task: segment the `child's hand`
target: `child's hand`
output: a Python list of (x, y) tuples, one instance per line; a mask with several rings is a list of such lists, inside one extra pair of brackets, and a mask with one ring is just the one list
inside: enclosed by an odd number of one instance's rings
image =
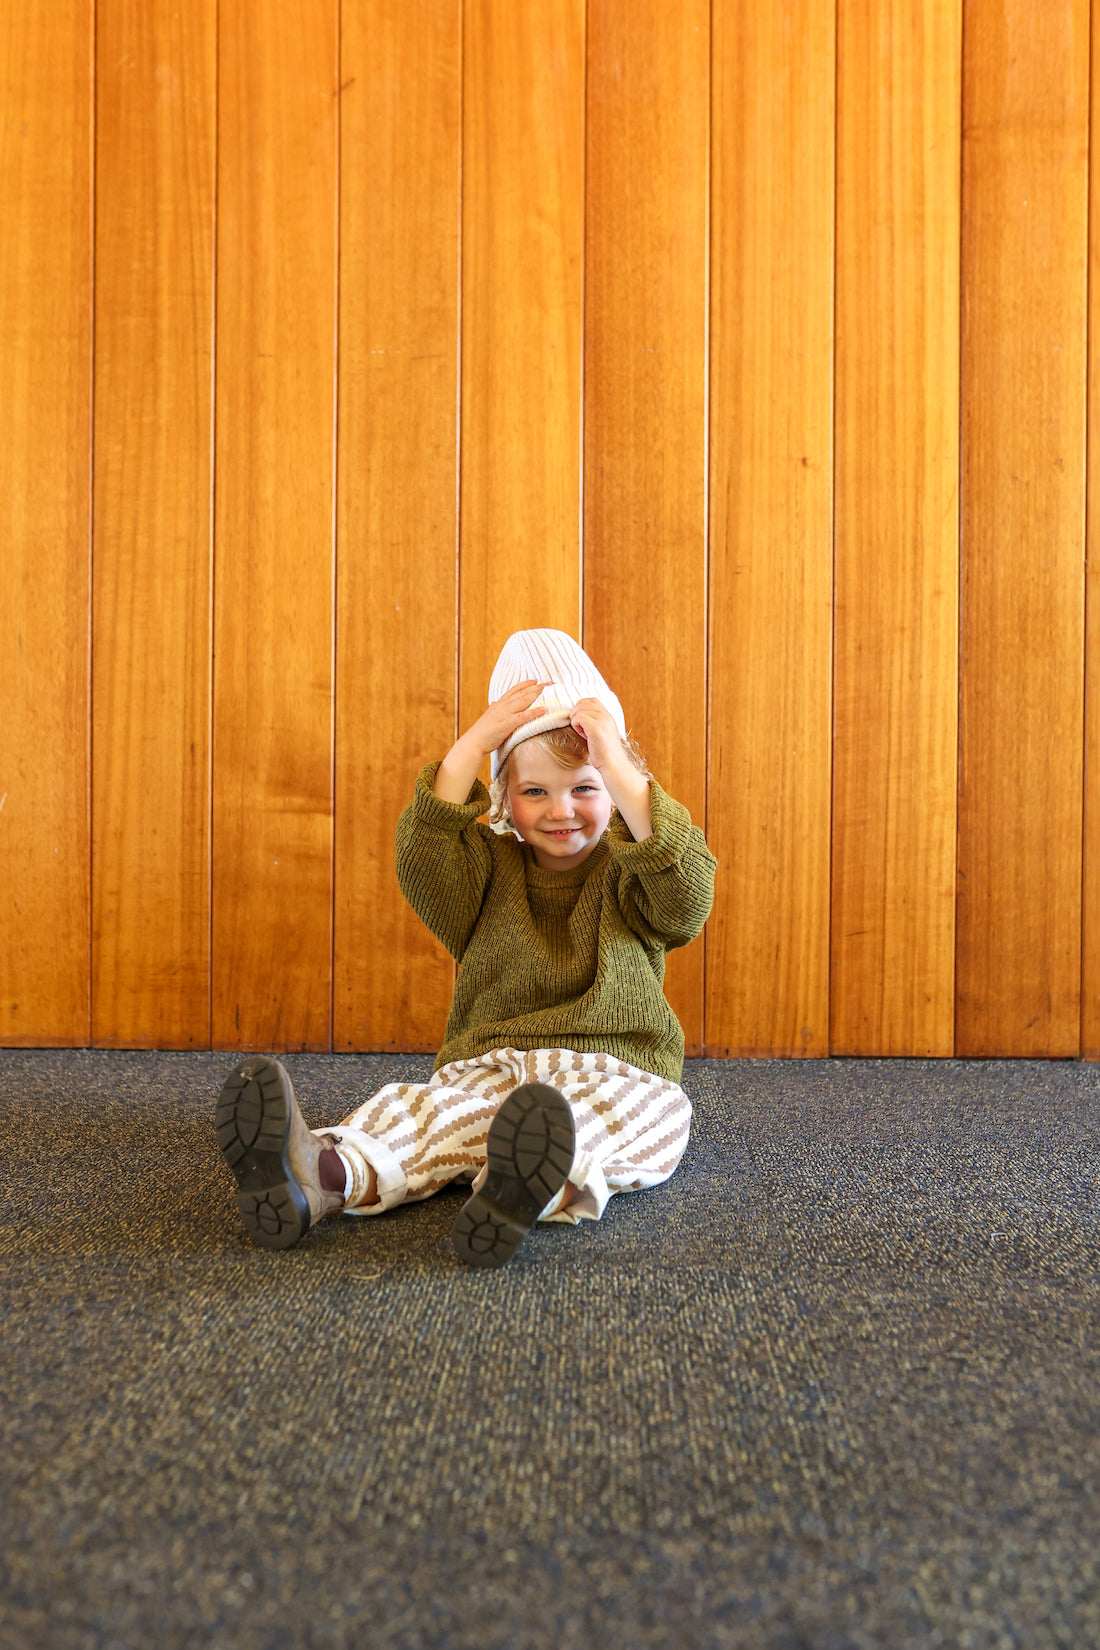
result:
[(467, 731), (463, 737), (483, 755), (494, 751), (510, 737), (519, 727), (543, 713), (544, 707), (536, 702), (547, 684), (531, 679), (518, 684), (493, 703)]
[(620, 735), (614, 719), (602, 702), (594, 698), (586, 698), (578, 701), (571, 714), (571, 725), (587, 742), (591, 764), (602, 772), (607, 768), (616, 769), (622, 764), (623, 756)]
[(576, 702), (571, 715), (571, 725), (587, 742), (590, 763), (599, 771), (603, 784), (636, 841), (642, 841), (652, 835), (649, 782), (634, 766), (624, 749), (616, 723), (609, 710), (597, 699), (587, 698)]
[(462, 805), (470, 794), (483, 757), (495, 750), (525, 723), (542, 714), (543, 707), (536, 702), (546, 684), (532, 679), (518, 684), (496, 701), (461, 735), (438, 768), (433, 785), (434, 793), (444, 800)]

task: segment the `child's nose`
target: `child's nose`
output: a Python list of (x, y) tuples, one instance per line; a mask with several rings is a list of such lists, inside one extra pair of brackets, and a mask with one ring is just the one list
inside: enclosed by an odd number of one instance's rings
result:
[(568, 796), (551, 799), (550, 812), (552, 818), (570, 818), (573, 814), (572, 799)]

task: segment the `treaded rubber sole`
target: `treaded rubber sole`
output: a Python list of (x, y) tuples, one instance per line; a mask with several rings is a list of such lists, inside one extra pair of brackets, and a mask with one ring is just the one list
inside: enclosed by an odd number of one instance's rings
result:
[(484, 1184), (462, 1207), (452, 1229), (452, 1240), (459, 1257), (469, 1265), (489, 1269), (503, 1265), (523, 1242), (541, 1212), (567, 1181), (575, 1151), (575, 1133), (571, 1109), (558, 1091), (543, 1083), (524, 1084), (508, 1095), (493, 1120), (487, 1138), (488, 1175)]
[(289, 1248), (298, 1242), (312, 1223), (307, 1199), (289, 1164), (288, 1147), (294, 1094), (288, 1074), (277, 1060), (255, 1056), (238, 1064), (228, 1076), (217, 1103), (214, 1126), (221, 1155), (237, 1180), (237, 1205), (247, 1231), (258, 1245), (271, 1249)]

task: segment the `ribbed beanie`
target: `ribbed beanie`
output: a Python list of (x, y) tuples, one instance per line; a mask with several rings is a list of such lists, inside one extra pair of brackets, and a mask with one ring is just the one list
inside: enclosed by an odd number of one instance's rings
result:
[(488, 701), (494, 703), (513, 687), (528, 679), (550, 683), (539, 696), (546, 713), (523, 724), (490, 756), (491, 776), (495, 780), (506, 757), (517, 744), (544, 732), (569, 725), (573, 709), (580, 698), (597, 698), (612, 714), (621, 738), (626, 738), (626, 725), (620, 701), (578, 643), (565, 632), (551, 629), (526, 629), (512, 634), (505, 643), (490, 678)]

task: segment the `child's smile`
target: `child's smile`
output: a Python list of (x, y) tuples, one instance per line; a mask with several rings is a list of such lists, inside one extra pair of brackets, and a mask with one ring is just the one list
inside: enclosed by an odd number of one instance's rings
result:
[(525, 743), (516, 748), (512, 758), (513, 770), (508, 789), (509, 808), (517, 832), (532, 848), (537, 865), (543, 870), (566, 870), (583, 863), (607, 830), (613, 804), (597, 769), (590, 765), (566, 768), (538, 746)]

